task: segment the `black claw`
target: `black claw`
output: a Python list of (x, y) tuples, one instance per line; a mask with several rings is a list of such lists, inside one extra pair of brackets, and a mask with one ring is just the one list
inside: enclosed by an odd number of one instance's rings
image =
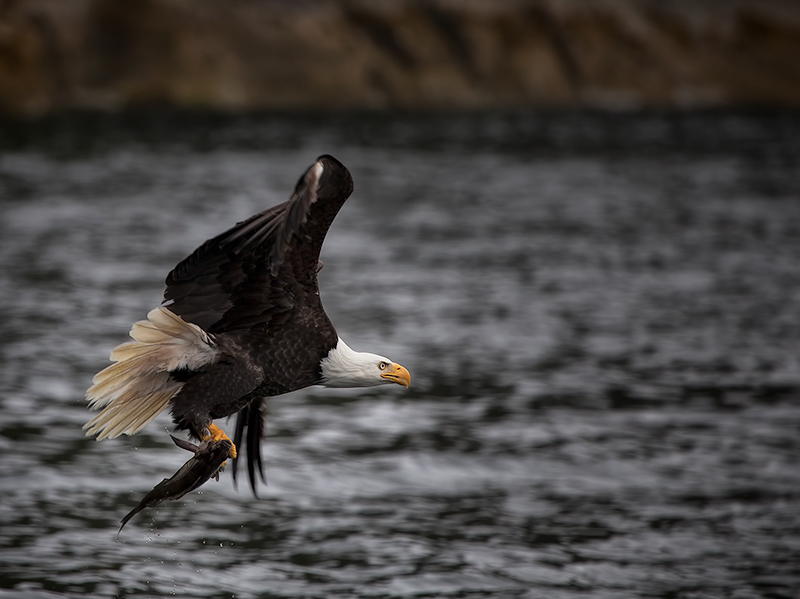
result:
[(199, 447), (190, 442), (176, 437), (170, 434), (171, 438), (176, 445), (181, 448), (196, 454), (199, 449)]

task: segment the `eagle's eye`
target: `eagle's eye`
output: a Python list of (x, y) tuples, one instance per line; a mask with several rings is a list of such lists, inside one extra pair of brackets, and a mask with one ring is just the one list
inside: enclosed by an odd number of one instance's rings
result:
[(380, 370), (385, 370), (387, 366), (387, 363), (382, 361), (382, 362), (379, 363), (378, 366)]

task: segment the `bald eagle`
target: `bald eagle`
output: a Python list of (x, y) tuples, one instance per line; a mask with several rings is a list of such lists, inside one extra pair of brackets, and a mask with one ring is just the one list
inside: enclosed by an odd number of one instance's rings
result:
[(331, 387), (367, 387), (385, 384), (410, 385), (409, 370), (381, 355), (354, 351), (340, 338), (321, 305), (317, 278), (320, 250), (330, 224), (354, 188), (350, 172), (333, 156), (323, 155), (301, 177), (290, 199), (246, 220), (200, 246), (168, 274), (163, 302), (129, 331), (133, 340), (120, 345), (111, 352), (112, 364), (97, 374), (86, 394), (90, 409), (101, 411), (84, 426), (87, 436), (96, 435), (98, 440), (137, 433), (168, 407), (177, 430), (186, 430), (193, 439), (231, 442), (213, 420), (238, 414), (234, 438), (229, 453), (236, 476), (237, 447), (246, 439), (248, 471), (251, 487), (256, 492), (256, 468), (263, 481), (263, 466), (260, 451), (266, 398), (315, 385)]

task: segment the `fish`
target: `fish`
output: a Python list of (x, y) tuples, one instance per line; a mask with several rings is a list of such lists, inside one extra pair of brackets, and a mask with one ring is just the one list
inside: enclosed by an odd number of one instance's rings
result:
[(218, 480), (233, 445), (231, 441), (227, 439), (216, 441), (212, 439), (207, 439), (196, 445), (188, 441), (169, 435), (177, 446), (194, 454), (172, 477), (164, 479), (145, 495), (138, 505), (121, 520), (118, 535), (129, 521), (138, 513), (146, 508), (153, 507), (167, 501), (176, 500), (206, 483), (212, 477)]

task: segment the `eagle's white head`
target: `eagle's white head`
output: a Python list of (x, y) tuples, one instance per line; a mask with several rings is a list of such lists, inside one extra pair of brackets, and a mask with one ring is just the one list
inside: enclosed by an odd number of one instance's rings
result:
[(340, 388), (361, 387), (368, 387), (392, 383), (399, 384), (405, 387), (410, 385), (410, 373), (406, 368), (381, 355), (353, 351), (343, 340), (339, 339), (337, 344), (321, 362), (322, 376), (321, 385), (328, 387)]

